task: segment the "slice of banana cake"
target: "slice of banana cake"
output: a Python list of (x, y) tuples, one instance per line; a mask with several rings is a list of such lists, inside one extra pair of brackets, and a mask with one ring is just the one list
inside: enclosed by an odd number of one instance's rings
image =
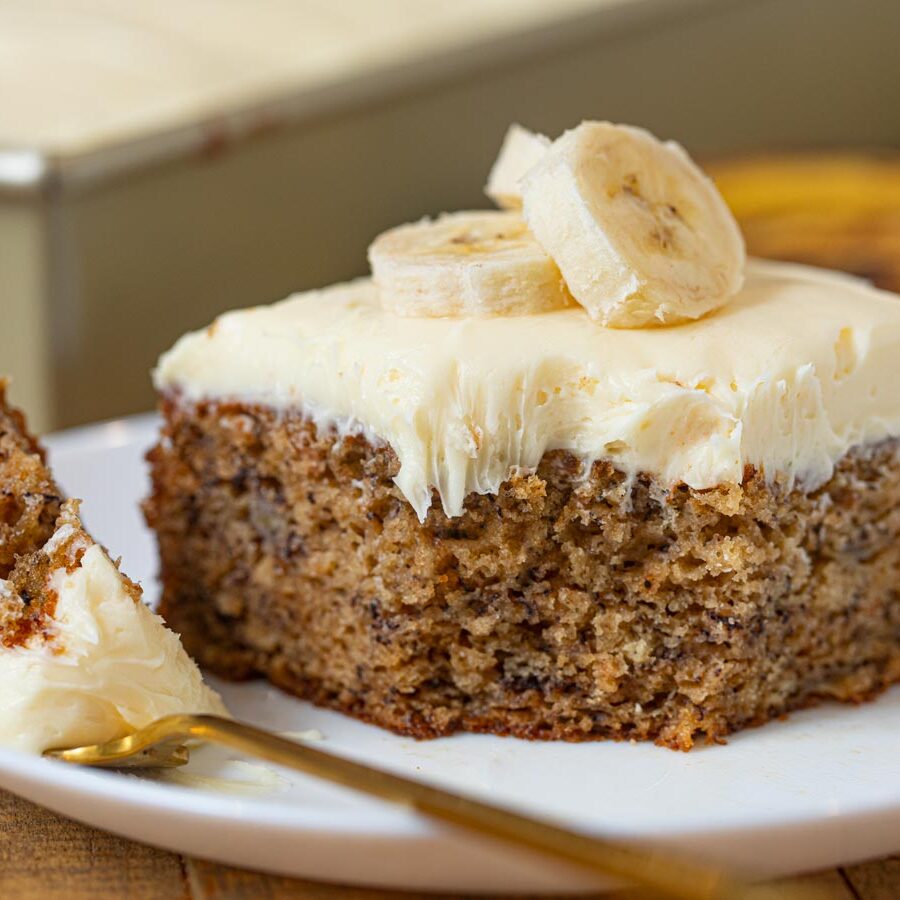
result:
[(406, 734), (429, 737), (464, 729), (545, 739), (637, 738), (685, 749), (826, 698), (861, 701), (900, 678), (900, 402), (900, 299), (844, 275), (781, 263), (747, 262), (729, 214), (683, 150), (622, 126), (589, 122), (555, 142), (515, 133), (488, 184), (508, 211), (458, 214), (394, 229), (372, 246), (373, 278), (298, 295), (275, 305), (228, 313), (165, 353), (155, 374), (164, 421), (150, 458), (153, 489), (144, 509), (159, 542), (164, 615), (201, 662), (232, 678), (262, 675), (291, 692)]
[(75, 500), (64, 501), (36, 439), (29, 433), (21, 413), (7, 405), (0, 378), (0, 746), (38, 753), (51, 748), (79, 746), (117, 738), (166, 714), (182, 712), (226, 712), (218, 696), (205, 685), (194, 662), (188, 658), (176, 636), (141, 601), (141, 592), (83, 529)]

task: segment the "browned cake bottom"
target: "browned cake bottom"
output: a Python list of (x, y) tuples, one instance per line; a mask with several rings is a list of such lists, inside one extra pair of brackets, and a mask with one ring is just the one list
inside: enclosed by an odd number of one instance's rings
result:
[(172, 396), (162, 403), (166, 422), (160, 443), (150, 454), (154, 488), (145, 510), (161, 546), (164, 615), (196, 658), (222, 675), (239, 679), (261, 673), (291, 692), (405, 734), (426, 738), (465, 729), (545, 739), (648, 738), (686, 750), (699, 735), (711, 740), (823, 698), (861, 701), (900, 678), (900, 450), (896, 441), (847, 455), (827, 484), (810, 494), (770, 485), (749, 470), (742, 486), (665, 491), (648, 478), (628, 479), (607, 463), (596, 463), (586, 479), (573, 456), (548, 452), (536, 471), (513, 474), (496, 496), (469, 496), (463, 516), (449, 520), (435, 503), (423, 525), (392, 482), (397, 457), (357, 437), (322, 436), (300, 416), (278, 416), (266, 408), (179, 402)]

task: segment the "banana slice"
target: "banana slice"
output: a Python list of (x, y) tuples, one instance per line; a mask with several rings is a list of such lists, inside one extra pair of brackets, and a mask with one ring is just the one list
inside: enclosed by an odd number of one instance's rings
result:
[(595, 320), (612, 327), (641, 327), (674, 323), (697, 318), (727, 302), (742, 286), (745, 250), (739, 227), (717, 189), (676, 142), (663, 143), (643, 129), (600, 122), (586, 122), (561, 136), (521, 180), (524, 216), (535, 237), (559, 266), (571, 294)]
[(485, 194), (500, 207), (506, 209), (518, 210), (522, 208), (522, 199), (519, 181), (546, 153), (552, 143), (550, 139), (542, 134), (534, 133), (517, 124), (512, 124), (507, 131), (498, 156), (490, 172), (485, 190)]
[(505, 316), (531, 314), (557, 309), (571, 304), (558, 268), (531, 235), (521, 215), (512, 212), (482, 211), (445, 214), (436, 219), (404, 225), (381, 234), (369, 248), (369, 259), (383, 307), (403, 316)]

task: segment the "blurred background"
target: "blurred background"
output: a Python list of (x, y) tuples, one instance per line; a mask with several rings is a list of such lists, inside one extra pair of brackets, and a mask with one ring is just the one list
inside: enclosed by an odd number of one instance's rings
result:
[(481, 187), (507, 126), (513, 120), (553, 136), (586, 117), (634, 123), (681, 142), (712, 171), (744, 226), (752, 252), (855, 270), (885, 286), (900, 288), (900, 167), (892, 154), (900, 145), (900, 2), (894, 0), (401, 0), (0, 0), (0, 372), (14, 376), (12, 394), (42, 431), (144, 410), (154, 405), (148, 370), (174, 339), (226, 309), (273, 301), (295, 291), (355, 276), (366, 271), (365, 250), (373, 235), (389, 226), (446, 209), (487, 206)]

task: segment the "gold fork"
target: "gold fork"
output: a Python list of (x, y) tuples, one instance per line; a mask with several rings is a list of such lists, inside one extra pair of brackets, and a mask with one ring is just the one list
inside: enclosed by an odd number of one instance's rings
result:
[(160, 719), (123, 738), (98, 745), (47, 751), (46, 757), (93, 767), (179, 766), (189, 761), (186, 741), (206, 741), (297, 770), (406, 807), (455, 826), (534, 851), (649, 890), (662, 897), (691, 900), (822, 900), (821, 892), (774, 885), (748, 885), (713, 868), (580, 833), (337, 756), (317, 748), (292, 741), (244, 723), (209, 715), (171, 715)]

